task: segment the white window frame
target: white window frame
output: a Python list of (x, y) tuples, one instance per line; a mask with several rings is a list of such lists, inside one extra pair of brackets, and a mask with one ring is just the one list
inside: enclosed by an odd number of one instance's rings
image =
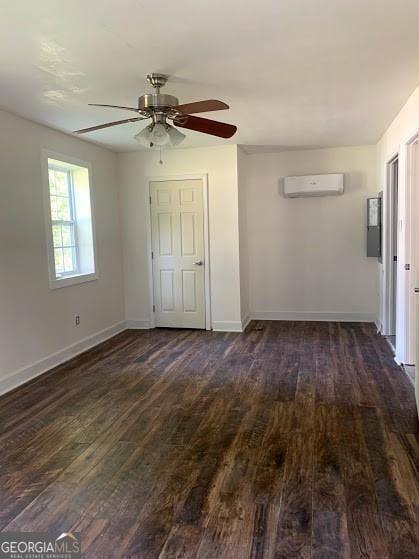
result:
[[(79, 284), (94, 281), (98, 279), (97, 249), (96, 244), (94, 203), (92, 166), (89, 162), (81, 160), (59, 153), (48, 150), (42, 150), (42, 168), (45, 220), (45, 227), (48, 261), (48, 270), (49, 286), (51, 290), (55, 289)], [(80, 272), (64, 274), (60, 277), (56, 278), (55, 267), (54, 248), (52, 227), (53, 223), (51, 211), (49, 180), (49, 172), (48, 159), (57, 160), (65, 164), (87, 168), (89, 179), (89, 189), (91, 217), (94, 263), (94, 272), (86, 273), (80, 273)], [(77, 245), (77, 230), (75, 231), (76, 241), (76, 257), (78, 252)], [(74, 199), (72, 202), (74, 212)]]

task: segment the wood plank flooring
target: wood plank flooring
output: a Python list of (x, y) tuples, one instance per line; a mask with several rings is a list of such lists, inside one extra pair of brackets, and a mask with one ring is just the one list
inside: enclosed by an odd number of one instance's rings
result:
[(412, 384), (393, 360), (389, 346), (371, 324), (295, 322), (252, 322), (244, 334), (173, 330), (128, 331), (0, 398), (0, 531), (81, 531), (84, 558), (199, 558), (256, 559), (419, 558), (418, 424)]

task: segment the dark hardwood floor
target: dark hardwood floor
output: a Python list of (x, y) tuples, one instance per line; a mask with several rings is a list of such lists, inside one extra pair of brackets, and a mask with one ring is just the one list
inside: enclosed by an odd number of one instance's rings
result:
[(374, 325), (349, 323), (252, 322), (244, 335), (174, 330), (128, 331), (0, 398), (0, 529), (4, 531), (81, 531), (84, 558), (309, 558), (419, 558), (419, 539), (415, 515), (418, 511), (418, 427), (413, 388), (406, 375), (394, 363), (388, 343), (376, 334)]

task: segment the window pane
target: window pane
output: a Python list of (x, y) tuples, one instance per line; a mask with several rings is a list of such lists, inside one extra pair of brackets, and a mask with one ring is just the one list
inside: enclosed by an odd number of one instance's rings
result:
[(63, 249), (64, 261), (64, 268), (65, 272), (71, 272), (75, 270), (74, 248), (65, 248)]
[(52, 226), (53, 236), (53, 241), (54, 247), (58, 247), (62, 246), (63, 243), (61, 233), (62, 226), (60, 225), (54, 225)]
[(56, 197), (57, 203), (57, 209), (58, 219), (61, 220), (66, 221), (70, 221), (71, 217), (69, 198), (60, 197)]
[(63, 196), (68, 196), (69, 192), (68, 191), (68, 174), (67, 172), (59, 171), (55, 171), (55, 182), (57, 194)]
[(63, 246), (68, 247), (73, 246), (74, 244), (72, 231), (73, 227), (70, 225), (63, 225), (62, 228), (62, 238)]
[(62, 274), (64, 272), (64, 268), (63, 253), (62, 249), (54, 249), (55, 269), (56, 275)]
[(55, 194), (56, 193), (55, 178), (55, 174), (53, 170), (49, 169), (48, 174), (49, 172), (49, 189), (51, 194)]
[(53, 220), (57, 220), (58, 218), (57, 199), (57, 197), (52, 195), (50, 198), (51, 206), (51, 219)]

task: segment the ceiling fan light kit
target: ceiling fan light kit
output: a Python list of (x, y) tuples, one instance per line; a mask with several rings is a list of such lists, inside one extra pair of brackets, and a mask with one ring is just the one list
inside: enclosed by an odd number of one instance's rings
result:
[(152, 148), (159, 148), (167, 146), (171, 147), (175, 147), (181, 143), (186, 136), (170, 125), (157, 122), (149, 125), (133, 137), (145, 147)]
[[(133, 137), (144, 146), (150, 148), (174, 147), (180, 144), (186, 136), (175, 127), (187, 129), (223, 138), (230, 138), (235, 134), (237, 127), (229, 124), (191, 115), (197, 113), (229, 109), (228, 105), (221, 101), (215, 100), (206, 100), (180, 105), (178, 99), (173, 95), (161, 93), (160, 89), (165, 85), (168, 79), (168, 75), (157, 73), (148, 74), (147, 79), (155, 91), (140, 96), (138, 100), (138, 108), (113, 105), (93, 104), (89, 105), (111, 108), (117, 108), (137, 113), (139, 116), (111, 122), (75, 131), (77, 135), (117, 125), (151, 119), (151, 123)], [(168, 124), (168, 120), (172, 121), (174, 125)]]

